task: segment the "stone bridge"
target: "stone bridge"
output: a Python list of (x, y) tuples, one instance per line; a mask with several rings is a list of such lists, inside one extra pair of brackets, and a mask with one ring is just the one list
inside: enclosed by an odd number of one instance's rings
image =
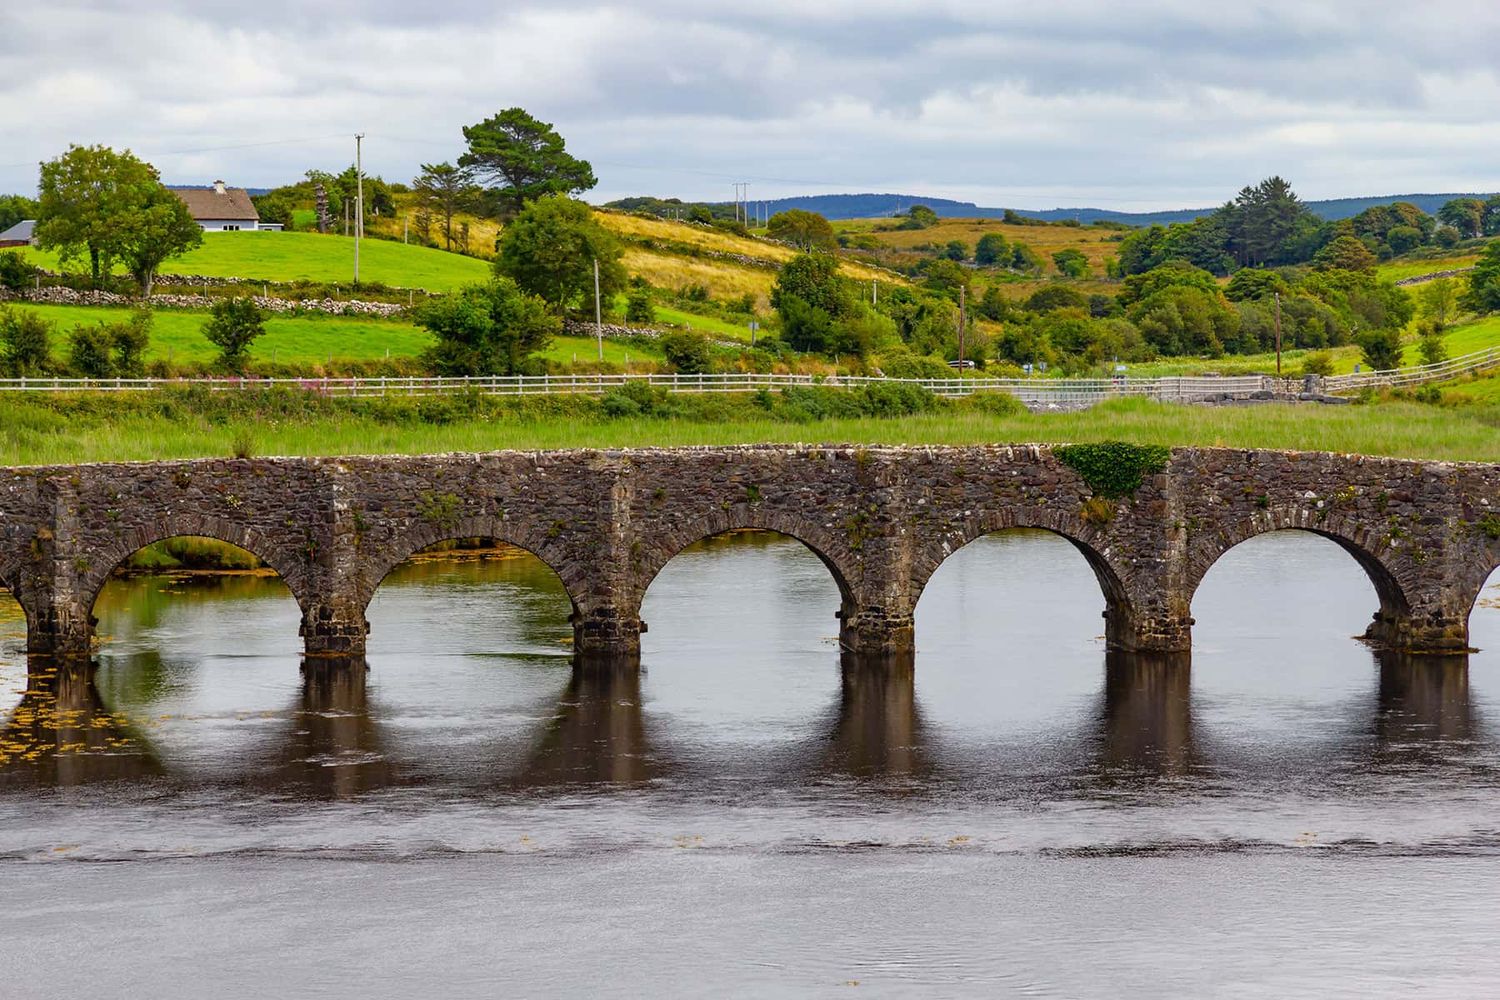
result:
[(909, 654), (913, 645), (913, 610), (929, 578), (949, 554), (982, 535), (1009, 528), (1040, 528), (1064, 536), (1087, 558), (1105, 595), (1106, 640), (1115, 649), (1172, 652), (1190, 649), (1191, 598), (1206, 572), (1225, 551), (1253, 536), (1282, 529), (1306, 530), (1336, 541), (1364, 567), (1380, 599), (1367, 638), (1388, 647), (1421, 652), (1463, 652), (1468, 646), (1467, 620), (1481, 588), (1500, 561), (1500, 466), (1407, 461), (1317, 453), (1181, 448), (1125, 500), (1104, 500), (1049, 447), (761, 447), (659, 450), (526, 452), (398, 457), (217, 460), (0, 469), (0, 584), (13, 592), (26, 614), (30, 652), (87, 656), (92, 638), (94, 601), (113, 570), (139, 547), (177, 535), (208, 536), (243, 547), (279, 572), (300, 606), (307, 655), (356, 657), (365, 651), (367, 605), (384, 577), (417, 550), (453, 538), (488, 537), (528, 549), (558, 574), (572, 602), (576, 650), (582, 660), (638, 654), (641, 602), (651, 580), (676, 553), (698, 540), (733, 529), (767, 529), (796, 538), (817, 554), (839, 584), (842, 643), (852, 654)]

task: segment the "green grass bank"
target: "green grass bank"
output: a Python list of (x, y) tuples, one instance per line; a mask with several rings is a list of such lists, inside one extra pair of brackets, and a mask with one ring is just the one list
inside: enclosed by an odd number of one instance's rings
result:
[(766, 443), (941, 444), (1123, 440), (1137, 443), (1319, 450), (1430, 459), (1500, 461), (1500, 404), (1476, 383), (1442, 391), (1442, 403), (1394, 399), (1347, 406), (1269, 405), (1235, 407), (1182, 406), (1135, 400), (1116, 401), (1076, 413), (1030, 414), (1008, 397), (989, 394), (948, 402), (907, 386), (852, 392), (811, 387), (742, 395), (671, 396), (637, 387), (603, 397), (488, 397), (472, 395), (423, 399), (332, 400), (293, 391), (212, 393), (195, 389), (101, 395), (6, 394), (0, 397), (0, 465), (19, 465), (251, 455), (409, 454), (507, 449), (608, 448)]

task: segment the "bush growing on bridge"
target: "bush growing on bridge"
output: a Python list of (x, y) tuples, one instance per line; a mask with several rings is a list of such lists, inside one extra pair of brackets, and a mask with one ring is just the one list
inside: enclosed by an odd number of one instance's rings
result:
[(1080, 475), (1096, 496), (1111, 499), (1120, 499), (1134, 494), (1141, 486), (1146, 476), (1158, 474), (1164, 470), (1170, 457), (1170, 449), (1163, 446), (1138, 445), (1119, 441), (1108, 441), (1096, 443), (1065, 445), (1054, 448), (1053, 454)]

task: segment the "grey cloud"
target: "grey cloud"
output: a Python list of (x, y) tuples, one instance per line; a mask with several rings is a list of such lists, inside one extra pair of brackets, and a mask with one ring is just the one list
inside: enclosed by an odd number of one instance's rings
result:
[(1024, 5), (949, 0), (918, 5), (894, 0), (773, 0), (738, 6), (658, 0), (621, 5), (574, 2), (453, 2), (426, 7), (389, 1), (232, 3), (221, 0), (54, 0), (50, 5), (0, 10), (0, 119), (6, 122), (0, 190), (24, 190), (34, 184), (34, 163), (73, 141), (128, 145), (153, 158), (171, 180), (200, 181), (220, 172), (250, 184), (276, 184), (313, 165), (339, 166), (353, 130), (370, 132), (369, 167), (391, 178), (409, 178), (419, 163), (458, 155), (460, 126), (516, 103), (557, 124), (576, 152), (597, 162), (601, 197), (640, 191), (724, 198), (728, 179), (749, 178), (762, 196), (818, 189), (905, 189), (1038, 207), (1062, 203), (1213, 204), (1266, 171), (1286, 174), (1310, 197), (1432, 187), (1496, 188), (1499, 142), (1487, 128), (1500, 87), (1489, 53), (1500, 46), (1500, 8), (1455, 0), (1373, 12), (1365, 3), (1249, 3), (1231, 8), (1181, 0), (1126, 5), (1080, 0)]

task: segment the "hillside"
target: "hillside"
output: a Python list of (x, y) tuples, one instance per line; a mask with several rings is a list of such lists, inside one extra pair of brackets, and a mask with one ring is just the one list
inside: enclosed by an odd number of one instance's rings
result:
[[(624, 246), (624, 263), (629, 273), (672, 295), (701, 287), (715, 300), (728, 301), (753, 296), (762, 310), (769, 308), (769, 296), (778, 267), (796, 254), (796, 250), (781, 243), (706, 225), (662, 219), (633, 213), (596, 209), (595, 218), (606, 228), (614, 232)], [(502, 227), (494, 220), (463, 213), (455, 216), (455, 228), (467, 223), (471, 253), (488, 260)], [(372, 221), (367, 232), (393, 237), (415, 232), (416, 204), (412, 196), (398, 194), (396, 216)], [(847, 276), (864, 282), (874, 279), (901, 282), (899, 277), (858, 262), (846, 261), (841, 268)], [(441, 238), (436, 225), (428, 229), (431, 239)]]
[[(903, 213), (916, 204), (924, 204), (944, 218), (1000, 218), (1008, 210), (1003, 207), (984, 207), (971, 202), (909, 194), (877, 193), (794, 196), (763, 201), (771, 213), (793, 208), (816, 212), (832, 220), (884, 218)], [(1189, 221), (1212, 212), (1217, 206), (1146, 212), (1131, 212), (1092, 207), (1061, 207), (1043, 210), (1017, 208), (1012, 210), (1021, 216), (1049, 221), (1075, 220), (1084, 224), (1100, 221), (1116, 222), (1137, 226)], [(1432, 215), (1447, 201), (1462, 197), (1489, 198), (1493, 193), (1458, 193), (1443, 194), (1423, 193), (1339, 198), (1304, 202), (1308, 208), (1324, 219), (1335, 220), (1352, 217), (1367, 208), (1399, 201), (1410, 202)], [(710, 208), (725, 209), (728, 203), (710, 203)]]

